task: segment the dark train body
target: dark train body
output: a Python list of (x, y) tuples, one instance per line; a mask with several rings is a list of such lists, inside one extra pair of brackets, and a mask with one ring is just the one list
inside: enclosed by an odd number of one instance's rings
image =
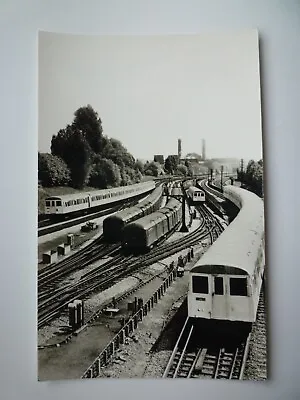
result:
[(182, 206), (181, 202), (175, 199), (171, 199), (164, 208), (125, 226), (123, 233), (122, 246), (125, 250), (135, 252), (133, 253), (149, 251), (153, 246), (166, 237), (168, 233), (174, 229), (181, 222), (182, 216)]
[(159, 209), (161, 202), (162, 194), (163, 190), (162, 185), (159, 185), (147, 198), (135, 206), (129, 208), (121, 211), (104, 219), (103, 224), (103, 234), (106, 241), (113, 242), (117, 242), (122, 240), (122, 235), (124, 227), (129, 223), (147, 215)]

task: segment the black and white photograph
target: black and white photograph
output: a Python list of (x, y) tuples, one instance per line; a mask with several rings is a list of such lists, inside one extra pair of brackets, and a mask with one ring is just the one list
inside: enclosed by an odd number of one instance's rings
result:
[(264, 381), (268, 378), (267, 357), (267, 331), (265, 237), (263, 134), (262, 128), (259, 34), (255, 28), (241, 31), (177, 35), (80, 35), (40, 31), (38, 37), (38, 183), (37, 337), (38, 381), (103, 378), (180, 378)]

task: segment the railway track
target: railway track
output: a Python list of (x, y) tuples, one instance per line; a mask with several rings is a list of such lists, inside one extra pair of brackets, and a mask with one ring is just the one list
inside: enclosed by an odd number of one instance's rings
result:
[[(99, 206), (95, 209), (91, 210), (89, 209), (85, 210), (86, 214), (79, 216), (62, 215), (61, 217), (66, 219), (64, 220), (53, 224), (53, 221), (49, 215), (43, 214), (38, 215), (38, 237), (64, 229), (75, 225), (80, 224), (92, 219), (101, 217), (114, 212), (122, 210), (124, 208), (133, 206), (138, 203), (139, 199), (143, 198), (147, 194), (143, 194), (130, 199), (124, 200), (115, 201), (110, 204)], [(159, 182), (158, 180), (155, 184), (156, 187), (165, 183), (167, 180), (162, 180)]]
[[(201, 226), (196, 230), (183, 238), (167, 244), (162, 244), (146, 255), (126, 257), (120, 254), (117, 244), (114, 248), (110, 248), (111, 254), (115, 256), (112, 260), (109, 260), (85, 274), (81, 278), (77, 283), (69, 284), (57, 289), (54, 286), (59, 278), (63, 278), (72, 271), (83, 268), (98, 260), (103, 257), (103, 252), (99, 251), (99, 245), (101, 242), (101, 238), (90, 245), (82, 252), (75, 254), (72, 258), (70, 257), (58, 266), (54, 264), (49, 270), (43, 271), (39, 274), (38, 281), (38, 329), (48, 323), (60, 313), (71, 302), (76, 299), (82, 299), (97, 290), (104, 290), (113, 285), (117, 280), (126, 276), (141, 268), (146, 267), (197, 243), (204, 238), (208, 236), (213, 228), (206, 229), (206, 223), (210, 220), (214, 220), (213, 215), (206, 209), (202, 207), (201, 212), (203, 217)], [(220, 224), (219, 229), (223, 229)]]
[(198, 182), (201, 188), (211, 195), (217, 198), (217, 199), (226, 201), (227, 200), (225, 196), (218, 190), (215, 189), (210, 186), (209, 185), (207, 180), (202, 180)]
[(243, 378), (243, 374), (247, 358), (250, 335), (244, 340), (235, 345), (231, 344), (227, 347), (221, 347), (212, 345), (208, 347), (199, 347), (196, 328), (188, 317), (187, 318), (176, 343), (170, 358), (163, 375), (163, 378), (183, 378), (218, 379), (233, 379), (240, 380)]
[(55, 223), (48, 217), (48, 219), (45, 218), (38, 222), (38, 237), (44, 236), (48, 234), (62, 230), (83, 223), (92, 219), (99, 218), (106, 215), (119, 211), (127, 207), (130, 207), (137, 204), (137, 200), (133, 201), (127, 202), (121, 205), (119, 204), (112, 207), (110, 206), (100, 210), (91, 212), (87, 214), (71, 218), (70, 216), (65, 217), (68, 218), (63, 221)]

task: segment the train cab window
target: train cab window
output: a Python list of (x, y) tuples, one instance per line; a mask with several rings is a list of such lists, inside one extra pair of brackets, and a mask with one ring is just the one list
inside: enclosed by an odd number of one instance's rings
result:
[(223, 282), (223, 278), (221, 277), (215, 277), (214, 280), (214, 293), (217, 295), (223, 295), (224, 293)]
[(230, 295), (235, 296), (247, 296), (247, 278), (230, 278)]
[(197, 293), (208, 294), (208, 277), (198, 276), (193, 276), (192, 279), (192, 289), (193, 293)]
[(63, 205), (62, 204), (60, 200), (58, 200), (57, 202), (56, 200), (56, 205), (59, 206)]
[(54, 208), (55, 205), (55, 201), (52, 201), (51, 204)]
[(50, 201), (46, 201), (46, 207), (50, 207)]

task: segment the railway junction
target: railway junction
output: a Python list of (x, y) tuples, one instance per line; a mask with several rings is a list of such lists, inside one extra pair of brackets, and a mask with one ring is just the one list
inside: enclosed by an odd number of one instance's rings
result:
[[(227, 218), (208, 203), (191, 206), (183, 208), (184, 216), (174, 227), (174, 231), (165, 235), (164, 239), (144, 254), (124, 254), (119, 243), (106, 243), (103, 236), (103, 216), (95, 219), (98, 226), (95, 231), (77, 234), (82, 240), (77, 250), (73, 249), (67, 257), (62, 257), (55, 263), (40, 268), (38, 279), (38, 312), (39, 380), (75, 378), (121, 377), (203, 377), (202, 372), (215, 356), (215, 363), (206, 377), (218, 379), (242, 379), (243, 375), (251, 379), (265, 379), (265, 362), (262, 350), (265, 346), (265, 324), (263, 295), (260, 299), (258, 317), (242, 349), (236, 349), (221, 347), (215, 355), (210, 352), (217, 350), (203, 341), (197, 327), (186, 333), (186, 327), (190, 328), (186, 299), (190, 284), (190, 271), (217, 239), (238, 213), (235, 207), (231, 208), (232, 214)], [(41, 239), (41, 248), (45, 250), (62, 240), (70, 233), (70, 227), (59, 233), (52, 233), (45, 239)], [(72, 327), (70, 310), (76, 302), (83, 305), (81, 324)], [(258, 355), (262, 356), (259, 371), (251, 371)], [(222, 200), (222, 193), (213, 193), (214, 188), (210, 187), (210, 195)], [(188, 225), (187, 233), (180, 229), (182, 220)], [(167, 205), (165, 196), (161, 202), (161, 208)], [(249, 369), (243, 360), (248, 357)], [(71, 230), (76, 237), (76, 226)], [(230, 371), (225, 373), (224, 368)]]

